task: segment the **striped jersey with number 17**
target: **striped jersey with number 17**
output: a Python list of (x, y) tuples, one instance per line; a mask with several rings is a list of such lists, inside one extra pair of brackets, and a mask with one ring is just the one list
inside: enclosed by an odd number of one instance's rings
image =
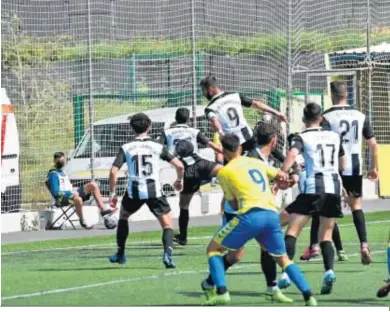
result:
[(346, 166), (342, 174), (346, 176), (362, 176), (362, 145), (363, 137), (367, 140), (373, 138), (374, 134), (366, 115), (359, 111), (353, 108), (347, 104), (348, 105), (335, 105), (323, 113), (323, 127), (336, 132), (340, 135), (345, 153), (346, 159)]
[(157, 198), (162, 197), (160, 177), (160, 159), (164, 160), (168, 162), (172, 161), (173, 157), (162, 144), (154, 141), (148, 136), (136, 137), (134, 141), (123, 145), (120, 149), (115, 160), (114, 161), (113, 166), (121, 168), (124, 163), (127, 163), (128, 171), (128, 187), (127, 189), (129, 198), (141, 200)]
[(320, 127), (315, 127), (311, 128), (308, 128), (301, 133), (293, 138), (290, 149), (295, 148), (301, 153), (304, 159), (306, 176), (303, 183), (301, 192), (305, 194), (322, 194), (326, 193), (331, 194), (341, 195), (342, 189), (342, 182), (339, 173), (339, 157), (344, 156), (344, 151), (339, 136), (336, 132), (325, 130)]

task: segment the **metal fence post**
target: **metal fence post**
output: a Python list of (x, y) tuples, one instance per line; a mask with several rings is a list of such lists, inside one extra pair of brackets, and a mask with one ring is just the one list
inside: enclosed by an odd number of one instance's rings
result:
[(197, 126), (196, 117), (197, 94), (197, 74), (196, 65), (197, 61), (196, 56), (196, 44), (195, 13), (195, 5), (194, 0), (191, 0), (191, 20), (192, 42), (192, 71), (193, 87), (192, 85), (193, 93), (192, 109), (193, 121), (193, 126), (195, 127)]
[(370, 123), (372, 123), (372, 92), (372, 72), (371, 51), (371, 4), (370, 0), (367, 0), (367, 14), (366, 31), (366, 35), (367, 55), (367, 59), (366, 59), (368, 67), (368, 111), (368, 115)]
[(93, 181), (95, 180), (94, 171), (94, 158), (95, 154), (94, 147), (94, 125), (93, 127), (94, 119), (93, 94), (93, 83), (92, 78), (93, 80), (92, 52), (92, 45), (91, 22), (91, 5), (90, 0), (87, 0), (88, 20), (88, 47), (89, 69), (89, 91), (88, 89), (89, 95), (89, 116), (90, 128), (91, 154), (90, 161), (91, 165), (90, 166), (91, 180)]
[(291, 49), (292, 43), (292, 29), (293, 25), (292, 20), (293, 16), (292, 15), (292, 0), (288, 0), (288, 27), (287, 50), (287, 62), (288, 60), (287, 69), (287, 102), (286, 113), (288, 120), (288, 124), (287, 122), (286, 129), (287, 135), (291, 134), (290, 133), (290, 126), (292, 115), (291, 111), (292, 103), (292, 93), (293, 87), (292, 74), (293, 76), (292, 67), (292, 53)]

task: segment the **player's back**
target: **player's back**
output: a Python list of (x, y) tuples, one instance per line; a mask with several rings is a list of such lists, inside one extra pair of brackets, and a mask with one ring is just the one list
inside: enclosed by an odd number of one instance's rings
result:
[(266, 209), (276, 210), (277, 208), (274, 202), (274, 197), (270, 189), (269, 179), (275, 177), (277, 173), (277, 169), (270, 166), (258, 159), (246, 157), (239, 157), (229, 162), (229, 163), (217, 174), (224, 192), (227, 188), (237, 201), (238, 205), (238, 213), (244, 213), (250, 209), (256, 207)]
[(175, 147), (176, 143), (181, 140), (186, 140), (192, 143), (195, 152), (199, 151), (198, 150), (197, 137), (199, 133), (199, 130), (191, 127), (185, 124), (177, 124), (177, 125), (165, 130), (165, 134), (167, 147), (169, 152), (173, 154)]
[(251, 139), (253, 135), (253, 131), (249, 126), (246, 120), (244, 115), (242, 106), (248, 106), (251, 102), (239, 93), (231, 93), (225, 92), (210, 101), (205, 110), (206, 115), (210, 119), (211, 116), (215, 116), (221, 125), (222, 128), (225, 133), (233, 133), (237, 135), (240, 139), (240, 145), (247, 141)]
[(160, 160), (163, 149), (163, 145), (154, 141), (148, 137), (149, 138), (137, 138), (133, 141), (122, 146), (125, 153), (128, 170), (129, 188), (128, 186), (129, 193), (129, 197), (143, 199), (144, 199), (161, 197), (160, 169)]
[[(302, 155), (304, 159), (306, 176), (303, 192), (307, 194), (316, 193), (322, 193), (341, 194), (339, 170), (339, 157), (344, 155), (339, 135), (335, 132), (318, 127), (305, 129), (298, 137), (301, 139), (302, 149)], [(294, 142), (298, 138), (294, 138), (292, 147), (297, 146), (296, 142)]]
[(349, 105), (335, 105), (323, 113), (325, 127), (329, 127), (329, 129), (338, 133), (341, 138), (346, 157), (346, 167), (343, 174), (348, 175), (362, 175), (362, 145), (363, 137), (370, 138), (372, 131), (367, 118), (365, 114), (356, 109), (353, 108)]

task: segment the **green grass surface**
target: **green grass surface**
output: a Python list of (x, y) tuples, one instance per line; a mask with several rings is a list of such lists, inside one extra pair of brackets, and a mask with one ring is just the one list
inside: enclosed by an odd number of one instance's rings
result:
[[(164, 270), (161, 260), (160, 232), (130, 234), (127, 246), (128, 264), (122, 266), (110, 264), (106, 258), (115, 251), (115, 236), (100, 237), (85, 239), (62, 240), (20, 244), (2, 245), (2, 305), (13, 306), (72, 306), (76, 305), (87, 306), (198, 305), (202, 303), (204, 299), (199, 287), (200, 282), (207, 274), (207, 263), (205, 249), (211, 235), (215, 232), (216, 227), (191, 228), (189, 245), (185, 247), (177, 247), (174, 252), (177, 270)], [(386, 245), (390, 223), (390, 212), (367, 214), (367, 228), (375, 262), (365, 268), (360, 262), (358, 241), (351, 217), (346, 217), (339, 222), (345, 249), (350, 256), (350, 261), (346, 263), (336, 262), (335, 268), (337, 279), (333, 294), (326, 296), (318, 296), (323, 269), (320, 261), (302, 263), (298, 260), (299, 265), (305, 273), (321, 306), (378, 306), (389, 305), (389, 301), (376, 299), (375, 294), (386, 274)], [(259, 248), (253, 241), (248, 243), (244, 260), (229, 271), (227, 281), (232, 297), (232, 304), (253, 306), (272, 305), (264, 300), (265, 279), (259, 271)], [(293, 285), (286, 292), (298, 306), (303, 304), (301, 296)], [(308, 242), (308, 230), (304, 230), (298, 242), (297, 259)], [(9, 296), (35, 294), (23, 298), (7, 299)], [(21, 253), (6, 254), (18, 251), (25, 251)]]

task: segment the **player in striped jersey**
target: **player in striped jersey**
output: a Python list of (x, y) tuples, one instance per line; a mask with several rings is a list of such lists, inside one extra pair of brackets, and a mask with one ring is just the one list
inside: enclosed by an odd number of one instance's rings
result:
[(116, 207), (117, 198), (115, 193), (115, 189), (118, 173), (123, 164), (127, 163), (128, 173), (128, 187), (123, 197), (120, 212), (117, 231), (117, 242), (118, 248), (117, 253), (109, 258), (110, 262), (122, 264), (126, 263), (125, 250), (125, 245), (129, 230), (128, 220), (130, 216), (137, 212), (145, 203), (158, 220), (163, 230), (162, 239), (164, 248), (163, 261), (166, 268), (176, 268), (172, 258), (173, 244), (172, 215), (170, 206), (165, 196), (162, 196), (160, 178), (160, 159), (164, 160), (170, 163), (176, 168), (177, 174), (177, 179), (174, 185), (175, 189), (181, 190), (183, 186), (184, 165), (177, 158), (173, 157), (164, 146), (159, 143), (152, 141), (148, 134), (151, 123), (150, 117), (142, 113), (138, 113), (132, 117), (130, 123), (131, 127), (136, 134), (135, 140), (122, 146), (119, 151), (110, 172), (110, 203), (111, 207)]
[(256, 145), (256, 141), (253, 136), (253, 132), (245, 119), (243, 111), (243, 107), (250, 107), (271, 113), (277, 116), (283, 121), (287, 121), (287, 118), (281, 113), (271, 108), (257, 100), (254, 100), (239, 93), (232, 93), (224, 92), (218, 85), (215, 76), (211, 75), (201, 80), (200, 85), (204, 95), (209, 101), (209, 103), (205, 109), (205, 114), (211, 123), (214, 129), (222, 136), (226, 133), (234, 133), (239, 137), (243, 152), (251, 149)]
[(290, 169), (299, 154), (302, 153), (305, 161), (306, 178), (304, 185), (304, 192), (300, 194), (292, 204), (286, 208), (289, 214), (289, 223), (285, 238), (287, 252), (291, 260), (295, 254), (296, 240), (302, 229), (309, 220), (312, 215), (318, 214), (320, 217), (320, 229), (319, 233), (320, 245), (323, 257), (325, 271), (321, 290), (321, 294), (330, 294), (336, 278), (333, 271), (334, 253), (332, 242), (332, 232), (336, 218), (342, 217), (341, 204), (342, 183), (339, 173), (339, 168), (344, 169), (344, 152), (339, 135), (334, 132), (322, 129), (320, 126), (321, 120), (321, 107), (314, 103), (308, 103), (304, 109), (304, 122), (307, 128), (299, 135), (294, 137), (289, 151), (282, 169), (286, 172)]
[[(198, 143), (209, 147), (213, 149), (217, 152), (222, 152), (221, 148), (216, 145), (199, 130), (191, 127), (188, 124), (190, 117), (190, 112), (188, 108), (178, 108), (175, 115), (176, 125), (163, 131), (160, 137), (159, 142), (164, 145), (166, 144), (169, 152), (174, 155), (175, 151), (175, 145), (181, 140), (185, 140), (191, 142), (193, 149), (193, 153), (198, 154)], [(200, 184), (197, 183), (193, 184), (193, 179), (189, 178), (193, 176), (193, 166), (185, 166), (185, 179), (187, 176), (184, 187), (180, 194), (179, 199), (180, 214), (178, 220), (180, 233), (177, 234), (173, 237), (175, 242), (183, 246), (187, 244), (187, 230), (189, 222), (189, 206), (194, 194), (199, 190)], [(197, 163), (202, 167), (206, 163), (202, 161)], [(193, 157), (198, 159), (199, 157), (195, 156)]]
[(348, 92), (346, 83), (342, 82), (331, 82), (331, 93), (333, 106), (323, 113), (323, 126), (338, 133), (341, 137), (342, 142), (346, 158), (346, 166), (341, 174), (344, 188), (348, 194), (349, 205), (351, 208), (353, 219), (361, 245), (361, 260), (364, 265), (370, 264), (372, 259), (368, 245), (364, 213), (362, 209), (362, 186), (363, 182), (362, 159), (362, 146), (363, 138), (365, 139), (370, 150), (371, 157), (370, 166), (367, 176), (371, 180), (376, 180), (378, 175), (377, 168), (377, 143), (372, 128), (366, 115), (354, 108), (348, 105)]

